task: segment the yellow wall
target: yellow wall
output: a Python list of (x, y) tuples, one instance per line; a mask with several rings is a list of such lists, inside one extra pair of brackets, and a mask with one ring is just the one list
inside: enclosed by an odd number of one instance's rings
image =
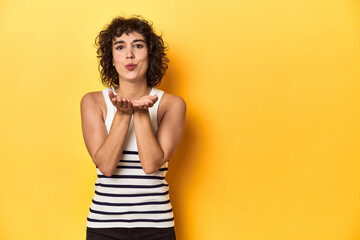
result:
[(186, 0), (174, 2), (164, 1), (49, 1), (1, 0), (0, 5), (0, 100), (1, 104), (0, 125), (1, 140), (0, 171), (0, 238), (8, 240), (34, 239), (39, 240), (72, 240), (85, 239), (86, 219), (92, 196), (96, 175), (94, 166), (83, 143), (80, 118), (80, 99), (86, 92), (102, 90), (93, 43), (97, 33), (116, 15), (140, 14), (153, 21), (155, 28), (169, 45), (169, 69), (160, 89), (182, 96), (186, 100), (188, 108), (185, 132), (181, 143), (169, 166), (167, 178), (175, 216), (177, 239), (182, 240), (236, 239), (257, 240), (354, 240), (360, 238), (360, 52), (360, 2), (353, 0), (315, 0), (196, 1)]

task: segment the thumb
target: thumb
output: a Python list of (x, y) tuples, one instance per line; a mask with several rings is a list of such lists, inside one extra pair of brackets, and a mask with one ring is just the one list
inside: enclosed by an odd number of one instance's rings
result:
[(158, 96), (156, 94), (152, 96), (150, 96), (150, 97), (153, 102), (154, 100), (154, 104), (158, 99)]
[(111, 98), (115, 97), (115, 96), (112, 90), (109, 90), (108, 92), (109, 94), (110, 99)]

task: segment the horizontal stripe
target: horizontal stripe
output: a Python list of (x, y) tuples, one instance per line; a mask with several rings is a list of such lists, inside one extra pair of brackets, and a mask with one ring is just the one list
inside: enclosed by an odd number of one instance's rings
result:
[(128, 151), (124, 150), (123, 153), (124, 154), (138, 155), (138, 152), (136, 151)]
[[(142, 169), (142, 167), (140, 166), (118, 166), (115, 168), (130, 169)], [(167, 168), (162, 168), (158, 169), (158, 171), (165, 171), (169, 169)]]
[(157, 179), (129, 179), (111, 178), (98, 178), (96, 181), (97, 183), (108, 184), (130, 185), (150, 185), (163, 184), (167, 184), (166, 179), (161, 180)]
[(157, 176), (153, 176), (145, 175), (147, 176), (131, 175), (113, 175), (109, 177), (108, 177), (104, 175), (98, 175), (98, 178), (127, 178), (144, 179), (165, 179), (165, 177)]
[(93, 222), (162, 222), (173, 221), (174, 219), (175, 218), (163, 219), (156, 219), (158, 220), (150, 219), (140, 219), (124, 220), (119, 219), (109, 220), (99, 220), (95, 219), (87, 218), (88, 221)]
[(96, 194), (100, 196), (117, 197), (136, 197), (153, 196), (157, 196), (166, 195), (170, 192), (168, 191), (161, 193), (152, 193), (136, 194), (116, 194), (108, 193), (104, 193), (97, 191), (95, 191), (95, 195)]
[(131, 169), (142, 169), (142, 167), (140, 166), (117, 166), (116, 168)]
[(138, 160), (121, 160), (118, 162), (122, 162), (135, 163), (142, 163)]
[(167, 213), (172, 212), (172, 209), (159, 211), (136, 211), (118, 212), (107, 212), (94, 210), (90, 208), (90, 212), (97, 214), (108, 215), (116, 215), (133, 214), (156, 214)]
[[(111, 212), (115, 212), (136, 211), (162, 211), (170, 209), (172, 206), (170, 203), (166, 204), (144, 205), (134, 206), (116, 206), (102, 205), (98, 205), (91, 203), (90, 208), (97, 211)], [(164, 201), (168, 199), (167, 197), (167, 199), (153, 200), (155, 199), (141, 200), (141, 202), (158, 201)], [(111, 202), (113, 201), (95, 199), (96, 201), (107, 202)], [(124, 202), (127, 203), (133, 203), (136, 201), (127, 201), (129, 202)], [(105, 216), (101, 219), (110, 219)], [(137, 217), (132, 217), (132, 219), (136, 218)], [(96, 217), (98, 219), (102, 217)], [(131, 217), (128, 218), (131, 219)]]
[(152, 205), (165, 204), (170, 203), (170, 200), (163, 201), (149, 202), (132, 203), (113, 203), (103, 202), (99, 202), (95, 200), (93, 200), (91, 201), (95, 204), (101, 205), (114, 206), (133, 206), (148, 205)]
[[(138, 160), (119, 160), (119, 162), (130, 163), (136, 163), (140, 164), (142, 163)], [(98, 166), (96, 165), (97, 170), (98, 168)], [(136, 167), (140, 167), (138, 166), (133, 166)], [(140, 168), (142, 168), (141, 166)]]
[(150, 185), (124, 185), (108, 184), (96, 183), (95, 186), (107, 187), (114, 188), (156, 188), (166, 186), (168, 186), (168, 184), (164, 184)]

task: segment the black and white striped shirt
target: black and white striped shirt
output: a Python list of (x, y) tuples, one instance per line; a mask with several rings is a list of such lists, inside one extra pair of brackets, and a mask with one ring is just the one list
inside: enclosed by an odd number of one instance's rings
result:
[[(174, 217), (169, 195), (169, 187), (165, 179), (165, 176), (168, 170), (168, 162), (162, 165), (158, 171), (152, 174), (145, 174), (142, 168), (137, 150), (137, 146), (135, 132), (133, 124), (133, 119), (131, 118), (122, 156), (112, 176), (108, 177), (102, 174), (98, 168), (96, 169), (98, 176), (95, 185), (95, 192), (91, 203), (87, 220), (87, 226), (94, 228), (101, 228), (124, 227), (128, 228), (139, 227), (153, 227), (164, 228), (174, 226)], [(157, 102), (149, 110), (152, 127), (155, 135), (158, 128), (157, 123), (157, 112), (159, 104), (164, 92), (156, 88), (152, 88), (150, 95), (157, 94), (158, 98)], [(110, 89), (115, 92), (113, 88), (107, 88), (102, 91), (104, 96), (107, 108), (107, 115), (105, 123), (108, 134), (116, 111), (107, 94)]]

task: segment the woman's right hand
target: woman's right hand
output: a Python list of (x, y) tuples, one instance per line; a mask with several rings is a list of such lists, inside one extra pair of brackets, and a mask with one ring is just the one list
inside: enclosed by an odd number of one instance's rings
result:
[(133, 107), (131, 101), (125, 98), (123, 98), (114, 94), (113, 91), (109, 90), (109, 97), (112, 103), (117, 109), (120, 113), (125, 114), (129, 114), (130, 116), (133, 112)]

